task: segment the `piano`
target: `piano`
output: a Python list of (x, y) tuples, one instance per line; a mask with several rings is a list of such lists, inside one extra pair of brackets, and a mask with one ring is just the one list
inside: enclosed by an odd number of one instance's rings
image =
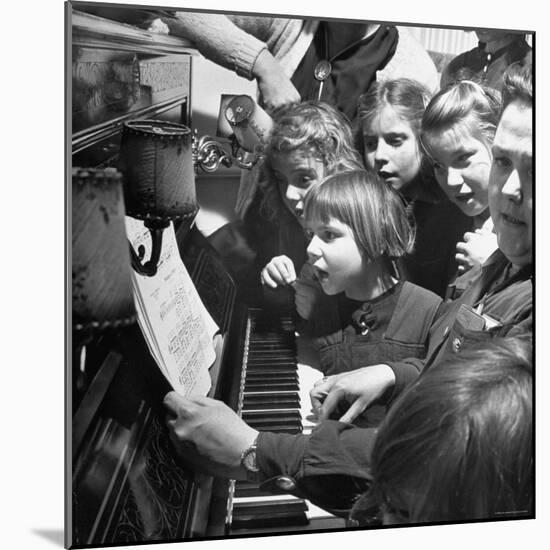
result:
[[(137, 324), (88, 334), (73, 330), (69, 351), (68, 381), (66, 545), (73, 548), (93, 546), (176, 541), (252, 535), (343, 529), (345, 522), (291, 495), (273, 495), (261, 492), (255, 484), (212, 478), (182, 465), (171, 446), (164, 423), (163, 395), (171, 389), (153, 360)], [(189, 87), (193, 47), (172, 37), (160, 37), (155, 43), (139, 29), (120, 21), (128, 15), (122, 7), (111, 19), (78, 10), (78, 3), (67, 4), (72, 33), (73, 111), (72, 166), (103, 167), (116, 165), (122, 123), (133, 118), (162, 118), (190, 125), (191, 107)], [(194, 226), (182, 224), (175, 231), (180, 254), (204, 303), (220, 329), (221, 339), (216, 360), (211, 369), (212, 387), (210, 395), (229, 404), (257, 429), (295, 433), (310, 430), (308, 387), (321, 375), (299, 359), (306, 342), (296, 336), (292, 318), (249, 308), (237, 297), (235, 284), (215, 250)], [(119, 74), (116, 91), (111, 81), (113, 74)], [(141, 15), (132, 12), (132, 17), (138, 21)]]

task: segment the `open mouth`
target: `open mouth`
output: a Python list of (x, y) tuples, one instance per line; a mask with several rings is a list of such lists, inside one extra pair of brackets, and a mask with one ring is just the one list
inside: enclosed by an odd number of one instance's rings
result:
[(379, 171), (378, 174), (379, 176), (385, 180), (391, 179), (397, 177), (396, 174), (388, 172), (383, 171)]
[(465, 203), (474, 198), (474, 193), (463, 193), (465, 194), (455, 195), (455, 199), (459, 202), (461, 202)]
[(321, 283), (323, 283), (327, 281), (329, 276), (328, 272), (325, 271), (319, 268), (314, 266), (314, 270), (316, 279)]

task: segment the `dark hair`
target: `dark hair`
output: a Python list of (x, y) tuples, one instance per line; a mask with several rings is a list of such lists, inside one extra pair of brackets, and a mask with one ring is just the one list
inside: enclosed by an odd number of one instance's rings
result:
[(500, 92), (469, 80), (463, 80), (440, 91), (432, 98), (423, 115), (421, 126), (421, 143), (429, 157), (430, 153), (429, 146), (426, 139), (430, 134), (439, 133), (460, 124), (467, 127), (469, 134), (478, 135), (490, 150), (498, 122), (501, 104)]
[(358, 246), (363, 250), (368, 258), (373, 259), (383, 255), (393, 258), (397, 258), (411, 252), (414, 242), (415, 232), (408, 219), (404, 203), (400, 195), (372, 171), (356, 170), (336, 174), (326, 178), (308, 190), (304, 203), (304, 217), (306, 221), (317, 220), (326, 223), (333, 217), (351, 228)]
[(305, 101), (297, 104), (288, 104), (280, 107), (272, 113), (274, 124), (264, 152), (264, 166), (266, 178), (262, 185), (264, 193), (263, 207), (267, 213), (276, 214), (280, 197), (276, 182), (271, 166), (273, 156), (278, 154), (301, 150), (306, 152), (323, 163), (329, 175), (338, 171), (362, 169), (363, 165), (360, 157), (354, 146), (351, 125), (345, 116), (327, 103), (315, 101)]
[(398, 398), (380, 427), (372, 453), (373, 488), (356, 503), (353, 515), (358, 520), (376, 503), (391, 509), (398, 496), (409, 492), (406, 523), (467, 520), (527, 516), (533, 511), (532, 384), (532, 345), (530, 336), (520, 337), (495, 339), (472, 348), (429, 368)]

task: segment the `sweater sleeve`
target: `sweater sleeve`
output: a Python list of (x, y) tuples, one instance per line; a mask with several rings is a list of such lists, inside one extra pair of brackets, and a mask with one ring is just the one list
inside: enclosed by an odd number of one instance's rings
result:
[(234, 22), (230, 17), (220, 14), (211, 14), (191, 12), (176, 12), (175, 18), (165, 20), (170, 30), (171, 34), (189, 39), (193, 42), (198, 51), (208, 59), (247, 78), (252, 80), (252, 71), (257, 57), (267, 46), (266, 42), (267, 36), (262, 37), (270, 26), (267, 18), (250, 17), (246, 18), (242, 17)]
[(252, 79), (255, 63), (260, 53), (267, 48), (276, 58), (287, 55), (302, 34), (303, 20), (295, 19), (230, 15), (190, 12), (176, 12), (176, 17), (162, 20), (168, 25), (171, 34), (191, 40), (202, 55), (221, 66), (234, 71), (240, 76)]

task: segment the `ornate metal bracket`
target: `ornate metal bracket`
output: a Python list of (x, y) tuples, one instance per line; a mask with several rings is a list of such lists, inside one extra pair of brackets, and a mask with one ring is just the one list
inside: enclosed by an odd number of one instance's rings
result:
[(205, 172), (210, 173), (215, 172), (222, 165), (228, 168), (235, 164), (240, 168), (250, 170), (257, 163), (261, 156), (262, 151), (259, 150), (252, 153), (244, 150), (239, 146), (235, 136), (231, 136), (231, 152), (229, 153), (224, 149), (221, 143), (210, 136), (206, 135), (199, 139), (197, 135), (197, 129), (194, 130), (192, 149), (195, 171), (199, 168)]

